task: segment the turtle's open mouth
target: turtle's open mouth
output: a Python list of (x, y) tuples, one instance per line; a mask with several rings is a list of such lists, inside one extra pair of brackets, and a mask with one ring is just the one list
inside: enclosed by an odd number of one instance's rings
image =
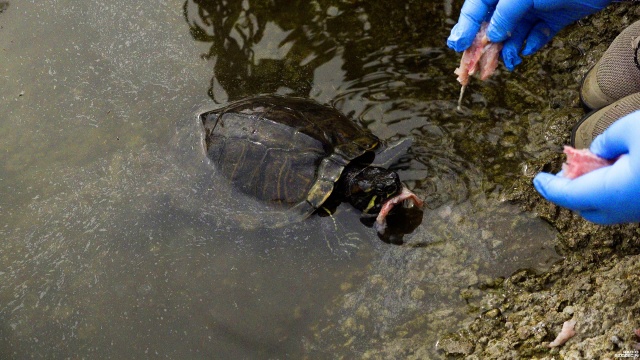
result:
[(389, 213), (396, 205), (401, 204), (406, 207), (411, 207), (416, 206), (421, 208), (423, 205), (423, 201), (420, 199), (412, 192), (403, 185), (401, 191), (395, 196), (390, 198), (384, 202), (381, 209), (376, 218), (375, 226), (376, 230), (380, 233), (384, 233), (386, 226), (386, 218)]

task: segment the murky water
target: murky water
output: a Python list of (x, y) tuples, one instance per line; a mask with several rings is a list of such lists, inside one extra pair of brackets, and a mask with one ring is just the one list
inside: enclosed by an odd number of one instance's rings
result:
[[(467, 307), (461, 291), (522, 268), (542, 269), (557, 257), (551, 248), (556, 234), (541, 220), (499, 200), (501, 191), (522, 172), (519, 163), (527, 156), (523, 129), (532, 124), (509, 111), (512, 104), (499, 93), (509, 75), (501, 74), (486, 84), (472, 84), (462, 113), (454, 111), (459, 89), (452, 74), (457, 58), (443, 44), (461, 2), (437, 1), (380, 2), (376, 1), (125, 1), (0, 1), (0, 235), (0, 358), (243, 358), (356, 357), (369, 353), (437, 356), (434, 348), (436, 337), (478, 314)], [(403, 180), (428, 202), (421, 225), (404, 240), (420, 247), (386, 245), (345, 205), (332, 217), (316, 217), (275, 230), (244, 226), (265, 215), (260, 204), (232, 192), (203, 159), (195, 119), (196, 109), (256, 94), (273, 92), (309, 97), (332, 104), (383, 139), (413, 136), (416, 144), (395, 168)]]

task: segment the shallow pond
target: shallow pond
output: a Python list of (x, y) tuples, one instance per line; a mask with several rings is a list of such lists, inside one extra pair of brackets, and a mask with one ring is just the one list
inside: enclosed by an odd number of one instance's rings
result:
[[(397, 4), (374, 1), (141, 1), (83, 2), (60, 0), (53, 2), (19, 1), (0, 2), (0, 221), (0, 358), (101, 358), (313, 358), (358, 357), (370, 353), (436, 356), (435, 343), (439, 335), (478, 315), (461, 294), (521, 268), (543, 269), (558, 258), (553, 249), (556, 233), (543, 221), (501, 200), (501, 192), (526, 170), (519, 165), (527, 158), (525, 128), (537, 125), (508, 111), (519, 99), (502, 98), (503, 83), (526, 89), (504, 72), (489, 82), (470, 86), (461, 113), (455, 110), (459, 88), (452, 73), (459, 57), (444, 47), (445, 39), (462, 2), (410, 1)], [(197, 109), (261, 93), (304, 96), (331, 104), (385, 140), (413, 136), (414, 145), (394, 168), (407, 185), (427, 201), (421, 224), (400, 246), (386, 244), (344, 204), (333, 217), (318, 217), (273, 230), (245, 226), (265, 214), (259, 204), (233, 192), (204, 160), (195, 119)]]

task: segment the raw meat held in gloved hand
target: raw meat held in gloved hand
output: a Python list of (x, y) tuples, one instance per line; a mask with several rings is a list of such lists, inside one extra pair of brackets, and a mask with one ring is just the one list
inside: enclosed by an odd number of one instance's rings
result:
[(574, 179), (582, 175), (600, 168), (611, 165), (616, 161), (614, 160), (608, 160), (600, 157), (594, 154), (588, 149), (576, 149), (570, 146), (564, 146), (564, 152), (567, 157), (567, 161), (562, 166), (562, 176), (569, 179)]
[(460, 66), (453, 72), (458, 76), (457, 80), (462, 86), (460, 96), (458, 102), (458, 109), (461, 109), (461, 103), (464, 92), (471, 76), (475, 74), (479, 71), (479, 76), (481, 80), (485, 80), (491, 76), (495, 71), (498, 65), (498, 61), (503, 44), (490, 42), (486, 34), (488, 23), (484, 22), (470, 47), (464, 51), (461, 59)]

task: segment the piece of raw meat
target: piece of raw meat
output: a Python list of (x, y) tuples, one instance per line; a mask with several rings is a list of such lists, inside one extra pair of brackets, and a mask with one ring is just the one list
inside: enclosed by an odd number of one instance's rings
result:
[(401, 203), (405, 201), (410, 201), (412, 204), (421, 208), (423, 205), (423, 201), (420, 199), (412, 192), (404, 186), (403, 187), (400, 193), (392, 198), (388, 199), (384, 204), (377, 216), (376, 221), (374, 225), (376, 230), (382, 235), (385, 231), (387, 226), (386, 219), (387, 216), (394, 206)]
[(468, 85), (470, 77), (480, 71), (479, 76), (481, 80), (485, 80), (493, 74), (498, 65), (498, 60), (503, 44), (490, 42), (486, 35), (486, 31), (488, 23), (484, 21), (472, 44), (468, 49), (464, 51), (461, 60), (460, 65), (454, 72), (458, 77), (457, 79), (462, 86), (460, 96), (458, 102), (458, 109), (460, 109), (462, 98), (467, 85)]
[(561, 332), (557, 335), (556, 339), (547, 345), (549, 348), (556, 347), (562, 345), (572, 337), (576, 334), (574, 328), (576, 324), (576, 320), (564, 321)]
[(616, 160), (608, 160), (600, 157), (594, 154), (588, 149), (576, 149), (570, 146), (564, 146), (564, 152), (568, 158), (562, 166), (563, 176), (569, 179), (574, 179), (588, 172), (613, 164)]

